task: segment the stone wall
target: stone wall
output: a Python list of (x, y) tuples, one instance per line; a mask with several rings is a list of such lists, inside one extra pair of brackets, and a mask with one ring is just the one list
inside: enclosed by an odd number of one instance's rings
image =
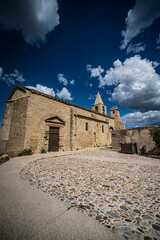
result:
[[(37, 94), (31, 94), (29, 98), (27, 113), (25, 142), (27, 147), (31, 146), (34, 152), (39, 152), (43, 148), (48, 151), (48, 140), (49, 125), (45, 123), (45, 119), (51, 118), (56, 116), (63, 120), (66, 123), (63, 125), (58, 125), (60, 128), (60, 150), (73, 150), (91, 147), (99, 146), (103, 146), (108, 144), (108, 129), (109, 125), (114, 126), (114, 119), (103, 116), (96, 113), (94, 115), (92, 112), (84, 110), (80, 108), (71, 106)], [(86, 123), (88, 123), (88, 131), (86, 131)], [(102, 131), (102, 124), (104, 127), (104, 134)], [(52, 125), (55, 126), (55, 124)]]
[[(51, 124), (47, 123), (44, 121), (49, 118), (55, 117), (57, 116), (65, 122), (65, 125), (58, 125), (60, 127), (60, 138), (61, 143), (60, 146), (60, 150), (70, 150), (70, 106), (53, 100), (52, 98), (50, 99), (37, 94), (31, 94), (29, 98), (29, 102), (27, 111), (26, 128), (26, 132), (25, 141), (26, 147), (28, 146), (32, 147), (33, 151), (35, 152), (39, 152), (43, 148), (47, 150), (48, 151), (49, 130), (49, 126), (52, 126), (52, 122)], [(57, 125), (53, 124), (56, 128)]]
[[(8, 153), (12, 152), (16, 153), (21, 151), (26, 148), (32, 148), (32, 152), (39, 153), (43, 147), (47, 152), (49, 145), (49, 131), (50, 127), (59, 127), (59, 151), (75, 150), (92, 147), (111, 145), (111, 129), (117, 129), (117, 127), (123, 128), (124, 125), (112, 117), (107, 116), (65, 101), (55, 98), (39, 92), (22, 87), (15, 87), (11, 93), (8, 100), (7, 100), (1, 132), (1, 137), (0, 141), (2, 142), (2, 137), (4, 144), (0, 144)], [(86, 131), (86, 124), (88, 125), (88, 129)]]
[(29, 95), (29, 91), (26, 90), (26, 89), (20, 88), (22, 89), (15, 89), (17, 90), (12, 93), (11, 94), (9, 97), (10, 100), (14, 100), (13, 99), (15, 100), (19, 98), (25, 97)]
[(7, 146), (7, 152), (10, 153), (16, 153), (21, 152), (24, 148), (24, 144), (26, 125), (26, 120), (28, 101), (28, 97), (24, 98), (21, 98), (17, 100), (12, 102), (13, 106), (12, 118), (11, 119), (10, 129), (8, 141)]
[(114, 125), (114, 130), (125, 129), (125, 128), (124, 124), (116, 119), (115, 118)]
[(16, 89), (16, 91), (10, 94), (9, 98), (6, 102), (4, 111), (3, 120), (0, 131), (0, 154), (3, 153), (10, 152), (14, 153), (17, 152), (22, 151), (24, 146), (25, 126), (26, 115), (27, 103), (27, 96), (29, 95), (29, 91), (28, 91), (24, 89)]
[(0, 154), (2, 154), (6, 152), (7, 148), (8, 139), (9, 139), (10, 128), (12, 116), (14, 103), (12, 102), (6, 102), (5, 107), (3, 118), (3, 120), (0, 131)]
[(150, 130), (155, 126), (150, 126), (146, 127), (140, 127), (128, 129), (120, 130), (116, 130), (112, 131), (112, 148), (115, 149), (121, 149), (121, 143), (136, 143), (138, 152), (139, 153), (141, 149), (145, 146), (147, 152), (152, 150), (155, 146), (155, 142), (154, 142), (152, 137), (150, 134)]
[[(90, 147), (103, 146), (108, 145), (108, 122), (104, 120), (101, 120), (105, 122), (103, 122), (97, 121), (99, 120), (98, 118), (92, 119), (87, 118), (87, 115), (86, 117), (83, 115), (78, 115), (77, 113), (76, 120), (76, 131), (75, 133), (77, 137), (76, 140), (77, 145), (77, 149), (85, 148)], [(86, 123), (88, 126), (88, 130), (86, 130)], [(103, 127), (103, 133), (102, 130), (102, 125)]]

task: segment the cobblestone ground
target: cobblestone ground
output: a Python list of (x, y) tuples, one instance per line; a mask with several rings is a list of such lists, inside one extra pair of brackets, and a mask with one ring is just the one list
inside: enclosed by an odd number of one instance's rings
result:
[(160, 239), (160, 175), (159, 166), (160, 160), (151, 158), (147, 158), (136, 155), (126, 155), (110, 150), (103, 150), (99, 151), (82, 154), (63, 157), (59, 157), (51, 159), (45, 159), (29, 163), (20, 173), (21, 177), (32, 185), (34, 185), (43, 191), (51, 195), (55, 196), (60, 200), (67, 204), (68, 208), (73, 207), (96, 219), (107, 227), (114, 231), (120, 236), (125, 239), (135, 239), (156, 240)]

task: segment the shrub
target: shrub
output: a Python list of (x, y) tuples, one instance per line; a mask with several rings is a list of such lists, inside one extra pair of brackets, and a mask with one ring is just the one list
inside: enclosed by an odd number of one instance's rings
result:
[(151, 129), (150, 132), (151, 136), (152, 136), (154, 141), (159, 148), (160, 146), (160, 128), (154, 127), (156, 128)]
[(42, 155), (44, 153), (46, 153), (46, 151), (43, 147), (41, 150)]
[(23, 151), (18, 154), (18, 156), (31, 155), (33, 154), (31, 149), (24, 149)]
[(140, 150), (140, 154), (143, 154), (141, 155), (146, 154), (146, 146), (144, 145)]
[(9, 160), (9, 159), (8, 155), (3, 155), (2, 157), (1, 155), (0, 162), (0, 166), (3, 162), (4, 163)]

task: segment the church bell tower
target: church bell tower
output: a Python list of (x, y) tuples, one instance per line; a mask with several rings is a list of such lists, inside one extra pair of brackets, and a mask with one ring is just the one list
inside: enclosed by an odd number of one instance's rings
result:
[(99, 91), (98, 91), (94, 105), (92, 106), (92, 110), (99, 113), (107, 115), (107, 112), (106, 107), (103, 103), (103, 102), (99, 93)]

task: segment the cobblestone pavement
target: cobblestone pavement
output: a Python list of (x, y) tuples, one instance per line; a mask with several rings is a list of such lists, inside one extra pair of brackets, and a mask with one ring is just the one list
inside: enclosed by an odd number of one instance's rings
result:
[(136, 155), (126, 155), (110, 150), (102, 150), (99, 151), (76, 155), (34, 161), (26, 165), (20, 174), (23, 179), (32, 185), (51, 195), (55, 196), (60, 200), (67, 204), (68, 208), (73, 207), (83, 212), (89, 216), (94, 218), (112, 230), (125, 239), (133, 239), (156, 240), (160, 239), (160, 172), (159, 166), (160, 160), (156, 159), (143, 157)]

